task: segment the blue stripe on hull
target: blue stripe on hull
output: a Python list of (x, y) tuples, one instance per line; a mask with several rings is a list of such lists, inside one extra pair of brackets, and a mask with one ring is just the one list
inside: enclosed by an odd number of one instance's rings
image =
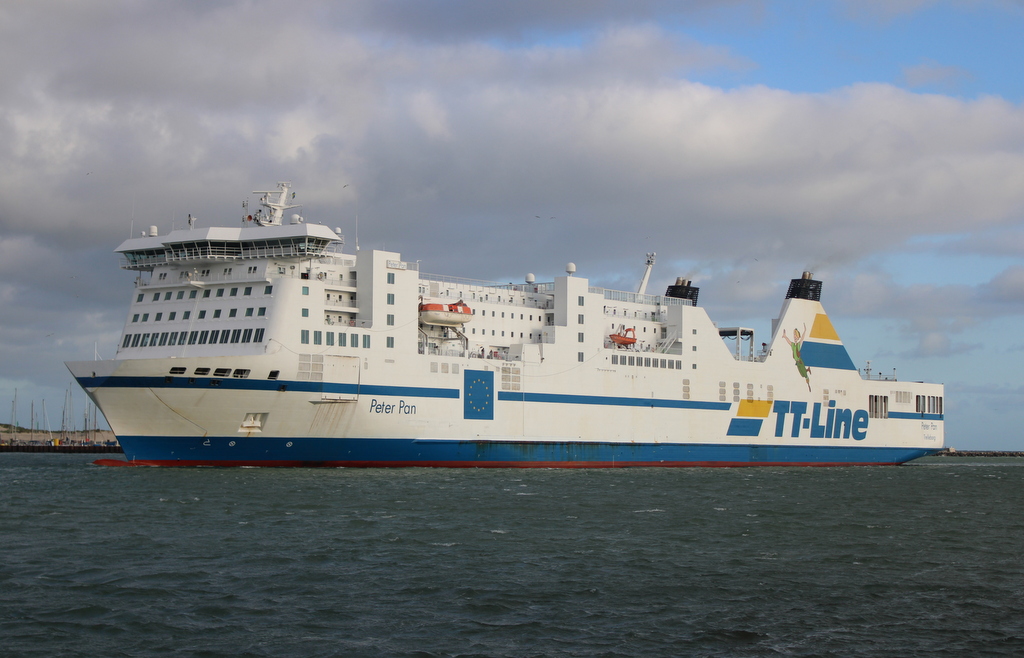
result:
[(575, 442), (558, 442), (410, 439), (180, 437), (120, 436), (119, 440), (129, 461), (150, 465), (287, 466), (434, 466), (457, 467), (564, 467), (817, 465), (899, 464), (936, 451), (923, 448), (886, 448), (831, 446), (772, 446), (705, 444), (654, 444)]

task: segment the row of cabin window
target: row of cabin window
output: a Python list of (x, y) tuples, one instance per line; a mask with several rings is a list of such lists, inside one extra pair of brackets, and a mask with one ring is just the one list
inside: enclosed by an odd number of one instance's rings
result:
[[(266, 314), (266, 307), (250, 307), (245, 310), (244, 317), (253, 317), (255, 311), (255, 316), (263, 318)], [(132, 323), (143, 322), (148, 322), (150, 313), (144, 313), (142, 314), (133, 314)], [(197, 318), (201, 320), (206, 318), (207, 314), (207, 310), (203, 309), (198, 311)], [(213, 309), (213, 319), (219, 319), (222, 313), (222, 309)], [(228, 318), (233, 318), (237, 317), (237, 308), (233, 308), (229, 310)], [(168, 313), (167, 321), (175, 321), (177, 312), (173, 311)], [(181, 320), (189, 320), (191, 316), (191, 311), (183, 311)], [(158, 322), (162, 320), (163, 312), (157, 312), (154, 317), (154, 322)]]
[[(226, 377), (230, 375), (234, 378), (247, 378), (252, 370), (244, 368), (226, 368), (218, 368), (213, 371), (213, 377)], [(211, 367), (195, 367), (193, 374), (195, 376), (207, 376), (211, 374)], [(184, 375), (187, 371), (186, 367), (177, 366), (170, 369), (170, 375)], [(267, 379), (274, 380), (278, 379), (280, 370), (271, 370), (268, 375)], [(171, 380), (171, 377), (167, 377), (166, 380)]]
[[(234, 378), (248, 378), (251, 371), (250, 369), (238, 368), (233, 369), (231, 368), (216, 368), (213, 373), (213, 377), (225, 377), (230, 376)], [(206, 376), (210, 374), (211, 369), (208, 367), (196, 367), (194, 373), (197, 376)], [(182, 375), (186, 373), (186, 367), (175, 367), (170, 370), (170, 375)], [(173, 377), (167, 376), (164, 381), (173, 381)], [(277, 377), (271, 377), (273, 380)]]
[[(509, 337), (515, 338), (516, 332), (512, 331), (508, 333)], [(480, 335), (486, 335), (486, 329), (481, 329)], [(496, 330), (491, 329), (491, 336), (496, 336)], [(519, 332), (519, 338), (524, 338), (524, 332)], [(501, 331), (500, 335), (503, 337), (506, 336), (506, 331)], [(475, 326), (472, 330), (472, 335), (477, 333)], [(528, 338), (532, 340), (533, 338), (533, 333), (530, 333)]]
[(618, 365), (674, 369), (682, 369), (682, 360), (663, 359), (647, 357), (620, 355), (612, 354), (612, 365)]
[(265, 328), (246, 328), (248, 329), (191, 331), (132, 334), (126, 334), (123, 341), (122, 348), (137, 347), (146, 347), (224, 343), (262, 343), (265, 332)]
[[(189, 291), (188, 299), (196, 299), (199, 291), (194, 289)], [(172, 296), (172, 291), (165, 291), (163, 294), (163, 301), (170, 301)], [(156, 302), (161, 300), (161, 292), (154, 292), (151, 301)], [(243, 289), (243, 295), (247, 296), (251, 295), (253, 289), (250, 285)], [(178, 290), (175, 299), (180, 300), (184, 299), (185, 290)], [(224, 297), (225, 288), (218, 288), (216, 291), (216, 297)], [(142, 303), (146, 293), (138, 293), (136, 303)], [(239, 288), (235, 287), (230, 289), (229, 296), (237, 296)], [(202, 297), (207, 298), (211, 297), (211, 289), (204, 289)], [(264, 290), (264, 294), (271, 295), (273, 286), (267, 285)]]
[[(331, 331), (324, 332), (319, 330), (300, 330), (300, 340), (301, 344), (310, 344), (311, 332), (312, 334), (312, 345), (324, 345), (330, 347), (335, 346), (335, 332)], [(337, 332), (337, 347), (353, 347), (358, 348), (360, 341), (360, 334), (355, 333), (349, 334), (342, 332)], [(362, 334), (362, 348), (370, 348), (371, 344), (371, 336), (368, 334)], [(386, 347), (390, 348), (394, 348), (394, 337), (389, 337), (386, 337)]]

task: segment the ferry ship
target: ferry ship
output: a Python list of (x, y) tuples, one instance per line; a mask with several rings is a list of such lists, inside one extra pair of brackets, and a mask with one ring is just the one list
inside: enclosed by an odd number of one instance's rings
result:
[(569, 263), (565, 275), (543, 283), (528, 273), (521, 284), (505, 284), (420, 273), (417, 262), (381, 249), (345, 254), (342, 233), (286, 212), (297, 207), (288, 182), (261, 193), (259, 211), (243, 215), (240, 227), (198, 228), (190, 215), (188, 227), (160, 235), (156, 227), (118, 246), (121, 268), (138, 273), (124, 329), (113, 359), (66, 363), (75, 378), (102, 411), (127, 458), (106, 463), (159, 466), (524, 467), (739, 466), (899, 464), (943, 448), (943, 386), (869, 375), (856, 367), (820, 301), (822, 284), (808, 272), (791, 282), (769, 340), (757, 346), (752, 328), (717, 326), (698, 303), (699, 288), (681, 277), (660, 296), (645, 292), (656, 255), (650, 253), (636, 293), (595, 287)]

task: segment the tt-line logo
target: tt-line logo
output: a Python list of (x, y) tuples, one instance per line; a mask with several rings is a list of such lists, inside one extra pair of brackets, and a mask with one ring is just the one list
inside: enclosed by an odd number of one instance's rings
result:
[(776, 416), (775, 437), (782, 437), (786, 429), (787, 419), (790, 419), (789, 436), (795, 438), (808, 435), (812, 438), (836, 438), (860, 440), (865, 439), (869, 421), (868, 411), (861, 409), (856, 410), (836, 408), (836, 400), (829, 401), (823, 424), (822, 420), (822, 403), (813, 403), (812, 411), (808, 415), (808, 402), (775, 400), (772, 411)]

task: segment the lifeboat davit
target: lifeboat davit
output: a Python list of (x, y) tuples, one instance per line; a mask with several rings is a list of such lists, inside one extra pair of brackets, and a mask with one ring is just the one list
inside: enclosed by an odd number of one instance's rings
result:
[(426, 324), (444, 326), (460, 326), (470, 321), (472, 317), (472, 311), (462, 300), (453, 304), (426, 302), (419, 304), (420, 320)]
[(635, 328), (620, 328), (619, 332), (610, 335), (609, 338), (615, 344), (621, 346), (630, 346), (636, 343), (637, 339), (635, 335)]

